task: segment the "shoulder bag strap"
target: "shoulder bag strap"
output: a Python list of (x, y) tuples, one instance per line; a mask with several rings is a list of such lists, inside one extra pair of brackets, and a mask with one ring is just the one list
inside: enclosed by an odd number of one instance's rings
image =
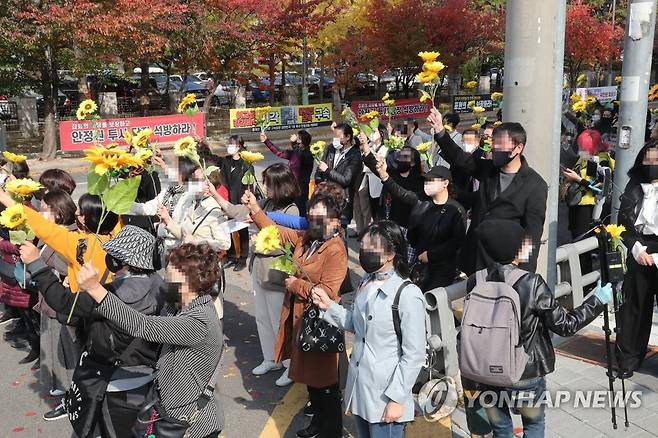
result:
[(521, 269), (517, 268), (515, 268), (506, 275), (505, 282), (507, 285), (512, 286), (522, 278), (527, 272)]
[(192, 233), (192, 235), (194, 235), (198, 229), (209, 215), (215, 210), (216, 210), (220, 209), (217, 207), (213, 207), (213, 208), (206, 213), (206, 214), (201, 220), (195, 227)]
[[(221, 354), (214, 371), (206, 386), (202, 392), (197, 402), (197, 408), (195, 413), (198, 418), (198, 412), (202, 411), (213, 397), (214, 393), (215, 386), (220, 374), (223, 355)], [(223, 352), (224, 345), (221, 346)], [(192, 421), (189, 422), (192, 424)]]
[(399, 313), (399, 304), (401, 293), (403, 289), (413, 283), (409, 280), (405, 280), (399, 287), (396, 293), (392, 307), (393, 321), (395, 332), (398, 340), (398, 344), (402, 347), (401, 319)]
[(100, 284), (103, 285), (105, 284), (108, 278), (110, 271), (109, 273), (109, 269), (106, 268), (103, 274), (100, 279)]

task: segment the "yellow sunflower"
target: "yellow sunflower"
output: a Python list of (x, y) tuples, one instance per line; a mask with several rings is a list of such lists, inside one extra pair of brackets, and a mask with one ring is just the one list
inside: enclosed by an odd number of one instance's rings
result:
[(388, 92), (380, 99), (385, 102), (390, 99), (389, 93)]
[(625, 227), (622, 225), (612, 224), (610, 224), (606, 226), (606, 230), (612, 239), (617, 239), (621, 238), (621, 234), (626, 231)]
[(320, 155), (324, 152), (324, 148), (326, 147), (326, 142), (324, 141), (318, 141), (310, 145), (309, 151), (315, 156), (319, 156)]
[(586, 100), (585, 98), (586, 103), (591, 104), (596, 103), (597, 99), (595, 96), (590, 96), (592, 95), (588, 96), (587, 95)]
[(259, 231), (256, 237), (255, 246), (256, 252), (262, 254), (269, 254), (281, 248), (281, 241), (280, 237), (279, 232), (276, 226), (271, 225), (264, 228)]
[(443, 127), (446, 132), (450, 133), (454, 131), (454, 129), (451, 125), (445, 124), (444, 123)]
[(146, 161), (152, 158), (153, 154), (153, 151), (149, 149), (139, 149), (135, 154), (135, 156), (145, 162)]
[(485, 111), (485, 108), (484, 108), (480, 106), (473, 106), (472, 109), (474, 113), (481, 113)]
[(175, 155), (180, 156), (193, 157), (197, 157), (197, 152), (196, 148), (197, 144), (196, 140), (190, 136), (179, 138), (174, 145), (174, 151)]
[(435, 61), (439, 56), (439, 52), (431, 51), (422, 51), (424, 52), (419, 52), (418, 55), (425, 63)]
[(575, 102), (572, 106), (572, 110), (577, 113), (579, 113), (585, 111), (587, 107), (587, 103), (584, 101), (577, 101), (579, 102)]
[(85, 120), (86, 118), (87, 117), (82, 108), (78, 108), (76, 112), (76, 118), (79, 120)]
[(468, 81), (465, 85), (465, 88), (469, 89), (473, 89), (477, 87), (478, 86), (478, 82), (473, 80), (472, 81)]
[(131, 146), (133, 142), (133, 137), (134, 137), (132, 129), (129, 129), (125, 131), (124, 130), (123, 137), (125, 141), (128, 146)]
[(94, 172), (99, 175), (103, 175), (112, 170), (117, 170), (121, 167), (119, 164), (119, 160), (122, 156), (127, 154), (126, 150), (116, 148), (111, 145), (110, 147), (94, 146), (87, 148), (84, 152), (85, 154), (84, 161), (89, 161), (94, 167)]
[(242, 151), (241, 150), (240, 155), (243, 161), (248, 165), (250, 165), (256, 162), (264, 160), (264, 158), (263, 154), (259, 152)]
[(421, 153), (427, 152), (429, 150), (432, 145), (433, 141), (427, 141), (429, 142), (424, 142), (416, 146), (416, 150)]
[(493, 123), (493, 126), (496, 127), (501, 125), (502, 123), (502, 121), (497, 121)]
[(83, 110), (83, 111), (86, 115), (90, 115), (94, 114), (97, 110), (98, 108), (96, 103), (91, 99), (86, 99), (81, 102), (79, 108)]
[(16, 154), (6, 151), (2, 152), (3, 156), (8, 162), (17, 163), (23, 162), (27, 160), (27, 157), (24, 155)]
[(141, 158), (136, 155), (131, 154), (127, 153), (120, 156), (117, 161), (117, 166), (121, 168), (140, 168), (144, 166), (144, 162)]
[(139, 148), (143, 148), (147, 147), (150, 139), (153, 133), (152, 128), (147, 128), (142, 130), (141, 130), (134, 136), (132, 144), (135, 147)]
[(25, 214), (22, 204), (16, 204), (10, 207), (9, 207), (3, 211), (0, 215), (0, 225), (1, 225), (9, 229), (15, 229), (27, 222), (27, 217)]
[(570, 96), (570, 100), (572, 104), (577, 102), (581, 101), (581, 97), (579, 94), (575, 93), (574, 93)]
[(370, 112), (363, 114), (361, 118), (363, 119), (361, 120), (371, 120), (380, 116), (378, 111), (370, 111)]
[(615, 78), (615, 82), (617, 83), (621, 83), (622, 81), (622, 76), (616, 76)]
[(43, 187), (40, 183), (28, 178), (24, 178), (22, 179), (18, 179), (7, 182), (5, 187), (6, 191), (18, 197), (22, 198), (26, 198), (32, 195)]
[(471, 124), (471, 128), (477, 130), (481, 129), (481, 124), (477, 123), (476, 123), (472, 125)]
[(423, 71), (416, 76), (416, 78), (419, 82), (424, 84), (429, 83), (436, 79), (438, 77), (437, 73), (427, 71)]
[(424, 71), (435, 73), (437, 74), (442, 71), (445, 67), (445, 66), (442, 62), (438, 61), (431, 61), (433, 62), (428, 62), (424, 63), (423, 68)]
[(394, 106), (395, 104), (395, 100), (391, 99), (386, 99), (388, 100), (384, 100), (385, 105), (390, 106)]
[(503, 97), (503, 93), (499, 92), (495, 92), (491, 94), (491, 96), (492, 100), (497, 101), (503, 100), (502, 99)]
[(191, 106), (196, 105), (196, 95), (191, 93), (186, 95), (181, 99), (181, 100), (178, 107), (178, 112), (181, 113), (185, 112), (187, 108)]

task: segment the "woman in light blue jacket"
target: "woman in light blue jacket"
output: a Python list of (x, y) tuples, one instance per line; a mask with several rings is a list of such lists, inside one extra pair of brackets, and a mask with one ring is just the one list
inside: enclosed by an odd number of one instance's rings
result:
[[(332, 301), (321, 288), (315, 287), (312, 294), (314, 303), (324, 312), (323, 318), (332, 324), (355, 334), (345, 395), (346, 410), (351, 411), (355, 418), (359, 438), (394, 437), (404, 437), (404, 423), (414, 420), (414, 403), (411, 392), (425, 359), (426, 338), (425, 323), (425, 299), (420, 289), (408, 281), (407, 251), (406, 242), (398, 225), (390, 221), (379, 221), (370, 226), (363, 237), (359, 256), (361, 265), (366, 273), (356, 294), (350, 310)], [(399, 290), (399, 334), (395, 326), (393, 305)]]

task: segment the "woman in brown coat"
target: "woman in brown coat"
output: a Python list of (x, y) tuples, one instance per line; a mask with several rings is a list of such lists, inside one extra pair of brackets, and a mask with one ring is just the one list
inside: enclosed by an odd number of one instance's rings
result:
[[(347, 272), (347, 255), (344, 241), (340, 233), (340, 213), (342, 206), (340, 200), (326, 194), (315, 194), (308, 203), (308, 214), (309, 230), (301, 232), (278, 226), (282, 244), (291, 243), (294, 248), (294, 259), (311, 281), (301, 274), (296, 277), (289, 277), (286, 281), (286, 289), (275, 349), (275, 361), (280, 362), (286, 359), (290, 359), (289, 377), (294, 381), (307, 385), (315, 413), (310, 426), (297, 432), (298, 438), (309, 438), (313, 437), (332, 438), (342, 437), (342, 416), (340, 391), (338, 385), (338, 353), (303, 352), (298, 348), (297, 341), (301, 319), (306, 306), (311, 303), (310, 291), (314, 286), (322, 288), (332, 300), (339, 301), (338, 292)], [(243, 201), (250, 209), (252, 219), (260, 229), (274, 224), (259, 207), (253, 194), (246, 192)]]

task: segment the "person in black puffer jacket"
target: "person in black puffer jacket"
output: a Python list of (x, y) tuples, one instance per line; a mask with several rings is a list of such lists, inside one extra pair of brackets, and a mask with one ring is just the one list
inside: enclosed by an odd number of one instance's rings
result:
[[(71, 322), (86, 334), (86, 341), (63, 406), (78, 437), (120, 437), (131, 436), (131, 430), (142, 403), (146, 398), (155, 374), (154, 370), (158, 355), (158, 345), (135, 338), (119, 330), (95, 311), (96, 304), (89, 295), (82, 293), (78, 298)], [(156, 239), (148, 232), (130, 224), (121, 230), (116, 237), (103, 244), (103, 248), (107, 253), (106, 262), (107, 270), (114, 273), (113, 281), (104, 286), (130, 307), (146, 315), (157, 315), (164, 306), (163, 294), (159, 291), (164, 281), (153, 269), (152, 255)], [(76, 297), (58, 279), (40, 256), (38, 249), (29, 242), (21, 246), (21, 257), (27, 267), (31, 280), (42, 294), (45, 300), (58, 314), (59, 319), (65, 321)]]

